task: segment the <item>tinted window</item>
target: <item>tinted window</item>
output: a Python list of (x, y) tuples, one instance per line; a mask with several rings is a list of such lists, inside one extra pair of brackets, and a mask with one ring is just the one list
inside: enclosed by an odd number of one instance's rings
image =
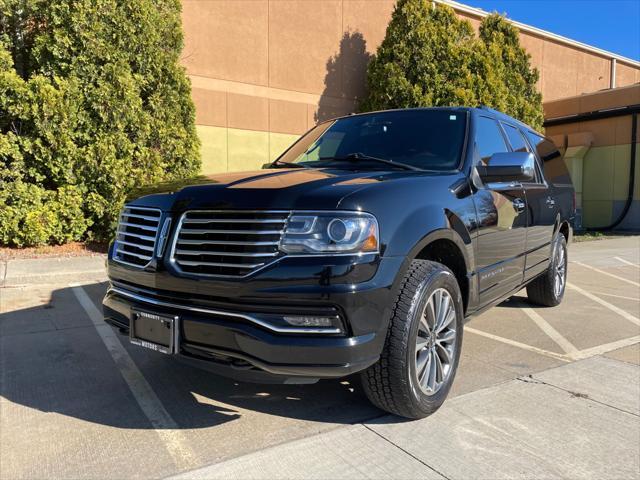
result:
[[(415, 110), (383, 112), (342, 118), (332, 123), (319, 125), (307, 134), (278, 160), (299, 163), (314, 167), (351, 167), (353, 162), (332, 161), (332, 157), (343, 158), (354, 153), (391, 160), (425, 169), (436, 170), (450, 170), (459, 167), (466, 130), (466, 112), (446, 110)], [(358, 158), (358, 166), (364, 168), (386, 168), (379, 163)]]
[(562, 156), (559, 151), (553, 142), (535, 133), (528, 131), (527, 136), (529, 140), (532, 145), (536, 150), (539, 156), (543, 163)]
[[(501, 123), (504, 128), (513, 151), (522, 152), (527, 152), (531, 151), (522, 132), (517, 128), (509, 124)], [(543, 183), (542, 167), (536, 158), (535, 173), (535, 178), (532, 183)]]
[(476, 126), (476, 136), (475, 140), (477, 152), (485, 165), (491, 156), (495, 153), (508, 151), (502, 134), (496, 121), (487, 117), (477, 117)]
[(522, 152), (527, 152), (528, 150), (526, 142), (522, 133), (515, 127), (508, 124), (502, 123), (513, 151)]
[(530, 143), (535, 149), (539, 157), (543, 164), (543, 170), (545, 178), (552, 183), (557, 184), (563, 183), (567, 185), (571, 183), (570, 175), (561, 154), (553, 142), (533, 132), (527, 131), (526, 134)]

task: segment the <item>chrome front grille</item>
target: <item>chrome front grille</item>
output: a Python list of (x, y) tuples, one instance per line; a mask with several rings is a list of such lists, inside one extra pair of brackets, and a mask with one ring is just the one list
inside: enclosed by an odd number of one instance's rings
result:
[(187, 211), (181, 218), (174, 241), (171, 256), (175, 266), (185, 273), (207, 276), (242, 277), (246, 276), (275, 260), (280, 254), (278, 246), (290, 212), (286, 211)]
[(114, 253), (114, 260), (129, 265), (142, 268), (149, 264), (153, 257), (157, 235), (161, 214), (161, 210), (148, 208), (127, 206), (123, 210), (120, 216), (115, 240)]

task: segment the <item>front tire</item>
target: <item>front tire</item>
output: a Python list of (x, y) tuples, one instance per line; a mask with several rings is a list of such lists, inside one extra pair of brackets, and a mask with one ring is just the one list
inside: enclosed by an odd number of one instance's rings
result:
[(439, 263), (423, 260), (413, 260), (403, 281), (394, 309), (382, 354), (378, 362), (361, 373), (363, 388), (370, 401), (379, 408), (400, 416), (415, 419), (425, 417), (435, 412), (445, 400), (453, 382), (459, 361), (463, 328), (463, 304), (459, 286), (451, 271)]
[(550, 263), (546, 272), (527, 285), (527, 295), (530, 302), (538, 305), (551, 307), (559, 305), (563, 298), (565, 292), (568, 260), (566, 238), (559, 232), (553, 244), (553, 246)]

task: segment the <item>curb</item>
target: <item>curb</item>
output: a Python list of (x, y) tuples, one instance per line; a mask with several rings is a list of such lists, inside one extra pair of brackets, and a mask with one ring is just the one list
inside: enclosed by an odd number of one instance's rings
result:
[(22, 259), (10, 260), (0, 263), (0, 288), (48, 284), (59, 284), (73, 282), (106, 281), (105, 255), (88, 257), (63, 257), (32, 259)]

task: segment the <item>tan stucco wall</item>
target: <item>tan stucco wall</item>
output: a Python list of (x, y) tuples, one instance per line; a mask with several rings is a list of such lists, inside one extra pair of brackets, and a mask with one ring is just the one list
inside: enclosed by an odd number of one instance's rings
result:
[[(183, 0), (183, 23), (185, 42), (182, 61), (192, 81), (200, 135), (203, 141), (204, 171), (237, 170), (260, 165), (278, 154), (285, 143), (283, 139), (294, 139), (318, 121), (353, 111), (358, 97), (363, 94), (365, 73), (368, 59), (383, 39), (395, 0)], [(541, 72), (539, 86), (546, 101), (597, 90), (609, 87), (610, 59), (529, 33), (521, 33), (522, 43), (532, 56), (532, 62)], [(617, 62), (617, 86), (640, 82), (640, 69)], [(479, 18), (465, 13), (475, 27), (479, 26)], [(277, 141), (265, 132), (281, 134)]]

